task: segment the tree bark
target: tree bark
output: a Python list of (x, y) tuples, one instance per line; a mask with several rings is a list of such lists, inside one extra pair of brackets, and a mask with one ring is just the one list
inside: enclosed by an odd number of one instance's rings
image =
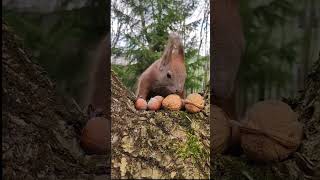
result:
[(163, 178), (167, 179), (176, 178), (209, 178), (209, 150), (210, 146), (209, 139), (210, 132), (209, 117), (209, 106), (208, 104), (203, 112), (192, 114), (182, 111), (177, 111), (161, 110), (156, 112), (148, 111), (137, 111), (134, 107), (134, 95), (124, 87), (124, 86), (117, 78), (115, 73), (112, 73), (112, 104), (111, 108), (112, 124), (111, 137), (112, 147), (112, 178), (132, 178), (136, 179), (145, 178), (154, 178), (158, 179)]
[(85, 117), (73, 99), (62, 95), (57, 92), (54, 84), (47, 76), (45, 71), (38, 65), (32, 62), (32, 58), (23, 47), (22, 44), (6, 24), (2, 24), (2, 127), (2, 167), (4, 179), (92, 179), (100, 177), (108, 177), (108, 166), (105, 155), (101, 156), (95, 155), (90, 156), (86, 155), (79, 145), (81, 130), (86, 121)]

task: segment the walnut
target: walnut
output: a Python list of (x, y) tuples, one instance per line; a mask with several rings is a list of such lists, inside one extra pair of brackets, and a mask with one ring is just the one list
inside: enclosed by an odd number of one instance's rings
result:
[(193, 94), (188, 95), (185, 101), (184, 100), (186, 110), (189, 112), (193, 113), (200, 112), (204, 107), (204, 103), (205, 103), (204, 99), (201, 95), (197, 93), (193, 93)]
[(231, 137), (231, 129), (230, 120), (226, 113), (220, 108), (218, 106), (212, 105), (210, 107), (211, 120), (210, 121), (211, 125), (210, 125), (212, 129), (210, 135), (211, 153), (215, 154), (219, 153), (223, 153), (228, 148), (230, 144), (229, 144)]
[(102, 117), (96, 117), (89, 120), (83, 129), (80, 141), (81, 146), (87, 153), (92, 154), (105, 154), (107, 150), (107, 143), (106, 139), (107, 135), (107, 123), (108, 123), (107, 119), (106, 119)]
[(170, 94), (172, 95), (169, 95), (165, 98), (164, 99), (162, 102), (162, 106), (166, 109), (173, 110), (180, 110), (182, 106), (182, 101), (179, 95), (174, 94)]
[(243, 149), (245, 154), (250, 158), (257, 161), (280, 161), (286, 158), (297, 149), (301, 142), (302, 137), (303, 133), (302, 125), (297, 121), (297, 116), (290, 107), (286, 104), (280, 101), (270, 100), (256, 103), (248, 110), (245, 118), (240, 127), (241, 139), (241, 145)]

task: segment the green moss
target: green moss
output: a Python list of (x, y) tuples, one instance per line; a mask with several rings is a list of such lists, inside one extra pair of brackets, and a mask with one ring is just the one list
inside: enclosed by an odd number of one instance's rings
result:
[(179, 125), (180, 125), (188, 129), (191, 129), (191, 121), (188, 113), (184, 111), (181, 111), (177, 114), (176, 115), (177, 119), (179, 119)]
[(203, 146), (201, 142), (199, 141), (198, 137), (190, 133), (188, 133), (187, 136), (187, 142), (179, 147), (177, 150), (178, 155), (184, 159), (188, 158), (197, 159), (201, 158), (204, 153)]

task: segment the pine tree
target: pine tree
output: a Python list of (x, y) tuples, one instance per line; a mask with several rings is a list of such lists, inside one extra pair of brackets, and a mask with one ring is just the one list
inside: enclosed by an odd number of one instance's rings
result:
[[(194, 0), (181, 1), (177, 0), (151, 0), (147, 0), (137, 1), (133, 0), (117, 2), (115, 0), (112, 5), (112, 25), (114, 29), (112, 37), (113, 54), (117, 56), (124, 56), (130, 64), (126, 67), (113, 65), (113, 68), (119, 75), (124, 83), (133, 90), (136, 81), (139, 75), (151, 64), (160, 57), (164, 49), (168, 36), (169, 32), (174, 31), (179, 33), (182, 37), (184, 44), (187, 69), (188, 73), (188, 77), (186, 81), (186, 87), (190, 90), (203, 88), (203, 82), (208, 72), (199, 71), (209, 60), (208, 56), (201, 57), (197, 46), (200, 40), (196, 39), (192, 32), (200, 25), (201, 21), (205, 19), (207, 24), (209, 13), (207, 8), (206, 17), (190, 23), (187, 22), (187, 18), (189, 18), (197, 7), (198, 1)], [(209, 29), (207, 25), (207, 30)]]

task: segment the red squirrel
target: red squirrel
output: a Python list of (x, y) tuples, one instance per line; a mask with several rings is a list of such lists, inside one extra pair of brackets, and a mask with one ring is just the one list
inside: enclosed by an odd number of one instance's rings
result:
[[(231, 119), (235, 120), (237, 119), (236, 104), (236, 95), (235, 91), (238, 71), (241, 61), (241, 57), (245, 48), (245, 41), (242, 29), (241, 17), (239, 12), (240, 0), (215, 0), (211, 10), (213, 13), (210, 24), (212, 25), (211, 38), (211, 48), (213, 51), (211, 61), (211, 71), (210, 75), (211, 83), (211, 104), (215, 104), (224, 110)], [(239, 132), (237, 128), (232, 128), (231, 141), (232, 147), (228, 148), (234, 153), (239, 154), (241, 151), (239, 143), (240, 142), (237, 135)], [(213, 118), (210, 123), (211, 128), (216, 125)], [(212, 141), (215, 138), (211, 137)], [(212, 132), (211, 136), (213, 136)]]
[(110, 98), (108, 94), (107, 94), (110, 89), (111, 84), (109, 79), (110, 73), (110, 63), (108, 59), (110, 56), (110, 33), (104, 37), (104, 39), (100, 43), (97, 49), (96, 53), (96, 57), (94, 57), (90, 67), (89, 81), (88, 88), (86, 94), (86, 105), (88, 105), (87, 113), (89, 118), (97, 116), (101, 116), (101, 115), (106, 113), (107, 108), (110, 103)]
[(218, 0), (214, 2), (213, 11), (213, 17), (210, 22), (213, 26), (213, 30), (211, 36), (212, 37), (211, 48), (213, 52), (211, 60), (211, 69), (210, 78), (212, 83), (211, 86), (211, 103), (220, 106), (232, 119), (236, 119), (235, 93), (235, 89), (238, 70), (241, 62), (241, 57), (244, 51), (245, 44), (244, 37), (242, 29), (241, 21), (241, 17), (239, 13), (239, 0)]
[(184, 50), (180, 36), (176, 33), (170, 33), (168, 41), (163, 54), (161, 58), (157, 60), (146, 69), (141, 75), (138, 80), (138, 86), (136, 92), (137, 100), (141, 98), (144, 100), (157, 95), (166, 96), (170, 94), (177, 94), (184, 98), (184, 86), (187, 75), (184, 60)]
[(96, 52), (96, 57), (93, 58), (91, 65), (89, 69), (89, 81), (88, 88), (86, 94), (86, 103), (88, 106), (87, 112), (88, 120), (82, 131), (80, 143), (82, 148), (89, 154), (110, 154), (111, 148), (110, 141), (111, 137), (110, 132), (111, 126), (109, 109), (110, 111), (110, 94), (108, 94), (111, 86), (109, 76), (110, 78), (110, 60), (109, 62), (110, 54), (110, 32), (100, 43)]

